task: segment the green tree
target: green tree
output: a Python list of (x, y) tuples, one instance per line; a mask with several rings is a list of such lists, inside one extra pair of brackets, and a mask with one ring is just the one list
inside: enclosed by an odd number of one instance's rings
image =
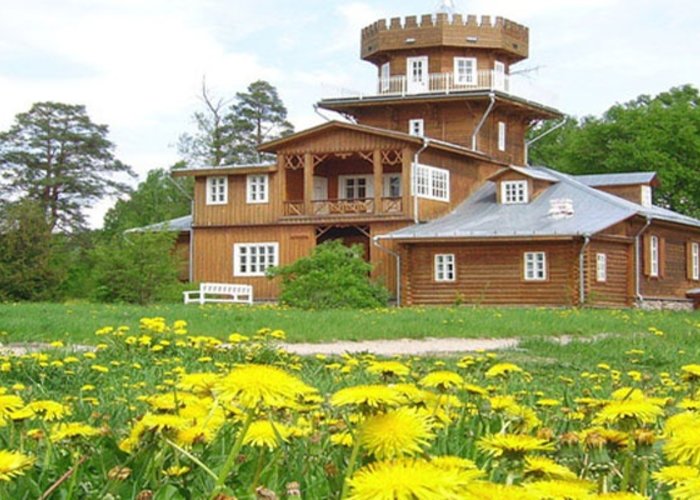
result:
[(172, 252), (176, 234), (165, 232), (146, 232), (144, 233), (132, 233), (127, 236), (118, 235), (106, 242), (97, 245), (94, 251), (96, 291), (96, 298), (103, 301), (147, 304), (171, 295), (172, 288), (178, 286), (177, 273), (177, 261)]
[(4, 190), (10, 196), (32, 199), (41, 205), (51, 229), (80, 228), (84, 226), (83, 210), (102, 197), (128, 192), (128, 185), (112, 178), (114, 174), (134, 175), (130, 167), (115, 159), (113, 152), (114, 146), (107, 138), (108, 126), (93, 123), (88, 116), (84, 106), (50, 102), (34, 103), (28, 112), (16, 115), (14, 123), (8, 131), (0, 134), (0, 174), (4, 180)]
[(269, 269), (269, 277), (282, 277), (282, 290), (279, 298), (281, 303), (304, 309), (353, 308), (372, 308), (386, 305), (389, 295), (384, 287), (371, 281), (369, 277), (372, 267), (363, 257), (363, 248), (359, 245), (347, 247), (338, 240), (331, 240), (316, 247), (311, 255), (300, 259), (287, 266)]
[(58, 287), (64, 278), (64, 269), (58, 261), (58, 248), (50, 226), (45, 218), (42, 205), (30, 200), (23, 200), (15, 203), (8, 203), (0, 208), (0, 300), (44, 300), (56, 298)]
[(686, 85), (671, 89), (654, 97), (643, 95), (627, 103), (614, 105), (600, 117), (588, 116), (577, 122), (571, 118), (566, 125), (533, 145), (530, 151), (530, 164), (544, 164), (572, 174), (644, 171), (654, 171), (658, 173), (661, 185), (655, 192), (655, 204), (689, 215), (700, 216), (700, 95), (695, 87)]
[[(164, 169), (154, 169), (149, 171), (146, 178), (126, 199), (118, 200), (114, 207), (105, 214), (104, 223), (104, 233), (110, 237), (131, 228), (140, 227), (186, 215), (191, 212), (191, 201), (193, 194), (193, 183), (192, 178), (171, 178), (171, 171)], [(178, 164), (171, 168), (178, 168)]]

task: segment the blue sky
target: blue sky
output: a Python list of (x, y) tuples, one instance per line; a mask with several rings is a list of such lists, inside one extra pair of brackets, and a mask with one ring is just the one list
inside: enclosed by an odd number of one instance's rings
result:
[[(119, 158), (133, 166), (142, 178), (150, 168), (169, 166), (178, 159), (175, 147), (178, 135), (193, 128), (190, 116), (199, 104), (197, 95), (204, 74), (213, 92), (226, 98), (260, 77), (276, 85), (289, 110), (291, 120), (299, 130), (322, 121), (311, 106), (322, 97), (337, 96), (339, 88), (362, 90), (372, 88), (376, 76), (372, 66), (359, 60), (360, 28), (380, 18), (431, 13), (436, 10), (438, 0), (293, 1), (187, 0), (1, 0), (0, 9), (0, 129), (8, 128), (16, 114), (27, 110), (33, 102), (47, 100), (85, 104), (94, 122), (107, 124)], [(457, 13), (500, 15), (530, 27), (530, 58), (512, 69), (535, 68), (523, 82), (537, 89), (536, 95), (570, 115), (600, 114), (612, 104), (629, 100), (642, 93), (654, 94), (687, 82), (700, 87), (700, 9), (692, 0), (456, 0)], [(91, 223), (97, 226), (113, 200), (106, 200), (91, 211)]]

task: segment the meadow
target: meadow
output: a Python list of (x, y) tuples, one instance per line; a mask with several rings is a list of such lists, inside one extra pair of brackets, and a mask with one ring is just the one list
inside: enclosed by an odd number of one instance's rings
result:
[[(133, 326), (107, 322), (80, 341), (94, 345), (96, 351), (76, 352), (59, 339), (47, 351), (0, 358), (0, 441), (0, 498), (138, 498), (142, 499), (321, 498), (380, 499), (409, 498), (539, 499), (616, 498), (696, 498), (700, 489), (700, 393), (700, 324), (691, 316), (626, 312), (604, 314), (630, 329), (593, 339), (585, 329), (581, 338), (565, 345), (547, 339), (521, 319), (521, 331), (533, 331), (516, 349), (496, 353), (480, 352), (452, 358), (411, 357), (383, 359), (368, 355), (299, 358), (275, 347), (286, 335), (281, 329), (250, 329), (231, 322), (216, 337), (205, 335), (186, 321), (144, 317)], [(567, 318), (586, 311), (534, 311)], [(442, 316), (471, 313), (444, 309)], [(388, 312), (362, 313), (376, 318)], [(232, 346), (222, 350), (222, 339)]]

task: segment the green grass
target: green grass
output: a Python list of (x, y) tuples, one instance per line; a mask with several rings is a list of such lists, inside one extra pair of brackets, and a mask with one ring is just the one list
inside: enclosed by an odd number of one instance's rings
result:
[(266, 306), (253, 307), (208, 305), (204, 306), (175, 304), (146, 306), (90, 304), (85, 303), (54, 304), (50, 303), (0, 303), (0, 332), (6, 332), (3, 342), (17, 342), (63, 340), (75, 343), (95, 343), (94, 331), (104, 326), (128, 326), (136, 331), (140, 317), (163, 316), (170, 322), (179, 319), (188, 321), (190, 333), (226, 338), (232, 332), (249, 334), (266, 327), (285, 330), (290, 342), (322, 342), (336, 340), (355, 340), (442, 337), (483, 338), (503, 338), (507, 337), (534, 338), (565, 335), (586, 337), (603, 333), (626, 335), (620, 342), (628, 342), (631, 334), (647, 333), (651, 327), (673, 335), (687, 335), (698, 330), (700, 318), (696, 313), (652, 312), (633, 310), (617, 310), (522, 308), (492, 308), (450, 307), (390, 309), (366, 311), (304, 311)]

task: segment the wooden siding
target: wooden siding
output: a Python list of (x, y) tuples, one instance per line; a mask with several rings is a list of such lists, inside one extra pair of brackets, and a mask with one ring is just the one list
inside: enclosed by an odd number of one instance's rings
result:
[[(688, 279), (688, 270), (687, 245), (689, 241), (700, 241), (700, 230), (687, 227), (674, 226), (655, 222), (645, 231), (640, 248), (640, 257), (644, 265), (641, 266), (641, 293), (644, 298), (657, 298), (684, 299), (688, 290), (700, 286), (699, 282)], [(659, 277), (649, 277), (649, 238), (652, 234), (658, 237), (660, 250)]]
[[(404, 304), (449, 304), (459, 301), (469, 304), (496, 304), (568, 306), (575, 305), (578, 299), (577, 278), (577, 259), (580, 242), (565, 241), (561, 242), (521, 243), (504, 242), (496, 243), (443, 243), (404, 245)], [(525, 281), (523, 277), (523, 265), (524, 253), (542, 251), (547, 253), (548, 278), (545, 282)], [(456, 261), (456, 282), (441, 283), (434, 280), (434, 255), (438, 253), (454, 253)]]
[(385, 62), (390, 62), (391, 76), (406, 76), (407, 57), (429, 57), (428, 65), (430, 74), (441, 73), (454, 73), (454, 57), (473, 57), (477, 59), (477, 71), (487, 71), (494, 70), (495, 61), (503, 62), (506, 66), (506, 75), (509, 74), (510, 58), (492, 51), (482, 49), (476, 50), (468, 48), (448, 47), (436, 47), (434, 48), (411, 48), (387, 54), (377, 66), (377, 75), (381, 76), (380, 72), (381, 65)]
[[(633, 241), (620, 242), (605, 240), (592, 240), (589, 245), (586, 254), (585, 276), (586, 292), (586, 304), (598, 306), (630, 306), (634, 301), (634, 294), (633, 279), (634, 275), (633, 252)], [(597, 281), (597, 257), (599, 253), (605, 254), (607, 265), (606, 280), (602, 282)]]
[(286, 147), (281, 147), (278, 151), (279, 154), (299, 154), (309, 152), (320, 154), (327, 153), (369, 151), (376, 149), (401, 149), (407, 144), (403, 141), (356, 131), (344, 129), (345, 130), (328, 130), (321, 134), (316, 134), (305, 139), (296, 141)]
[(596, 187), (597, 190), (603, 191), (636, 203), (641, 205), (642, 197), (641, 193), (642, 191), (642, 185), (628, 185), (626, 186), (606, 186)]

